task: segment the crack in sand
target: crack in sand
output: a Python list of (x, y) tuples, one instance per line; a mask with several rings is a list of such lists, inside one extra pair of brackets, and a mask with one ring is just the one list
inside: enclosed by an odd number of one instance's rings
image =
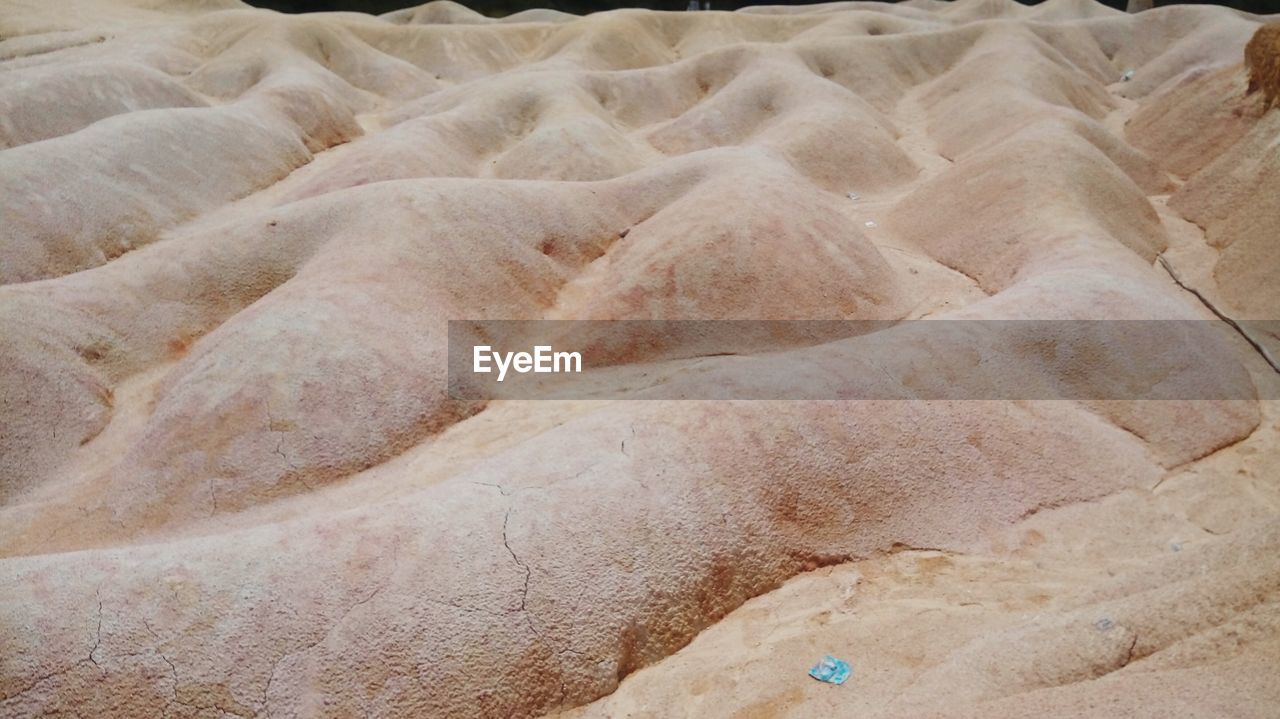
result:
[(1238, 322), (1224, 313), (1201, 292), (1183, 281), (1163, 255), (1159, 255), (1157, 259), (1173, 281), (1180, 287), (1193, 295), (1208, 309), (1216, 316), (1235, 330), (1277, 374), (1280, 374), (1280, 364), (1260, 342)]
[(271, 713), (269, 697), (269, 691), (276, 677), (278, 669), (283, 662), (290, 657), (300, 654), (305, 654), (326, 641), (346, 620), (356, 609), (367, 604), (377, 597), (390, 583), (396, 572), (399, 560), (399, 544), (393, 544), (391, 548), (391, 559), (386, 578), (366, 596), (351, 605), (314, 641), (302, 647), (286, 652), (273, 661), (261, 694), (262, 712), (269, 717)]
[(508, 524), (513, 507), (509, 507), (506, 511), (503, 522), (502, 531), (502, 538), (503, 544), (510, 556), (512, 560), (523, 572), (523, 578), (519, 608), (520, 612), (526, 610), (527, 604), (527, 599), (531, 575), (531, 570), (517, 555), (511, 546), (508, 535)]

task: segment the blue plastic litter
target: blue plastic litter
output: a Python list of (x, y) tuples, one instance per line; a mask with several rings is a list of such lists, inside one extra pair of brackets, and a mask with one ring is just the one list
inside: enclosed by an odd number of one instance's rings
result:
[(844, 684), (851, 674), (851, 666), (846, 662), (828, 655), (823, 660), (809, 670), (809, 675), (817, 680), (837, 685)]

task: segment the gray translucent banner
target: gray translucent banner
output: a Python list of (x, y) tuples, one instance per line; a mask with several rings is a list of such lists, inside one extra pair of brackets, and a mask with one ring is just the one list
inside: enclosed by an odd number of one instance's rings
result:
[(1271, 372), (1265, 361), (1280, 349), (1280, 321), (1250, 321), (1237, 330), (1222, 322), (1206, 320), (1095, 320), (705, 321), (458, 321), (449, 321), (448, 390), (451, 398), (473, 400), (498, 399), (927, 399), (1216, 400), (1274, 399), (1280, 382), (1260, 382), (1256, 388), (1245, 365)]

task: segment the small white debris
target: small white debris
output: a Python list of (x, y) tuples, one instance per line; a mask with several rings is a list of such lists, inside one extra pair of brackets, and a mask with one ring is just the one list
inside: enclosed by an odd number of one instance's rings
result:
[(848, 198), (853, 201), (857, 201), (861, 199), (861, 197), (858, 193), (854, 192), (850, 192), (846, 194)]
[(864, 223), (866, 227), (871, 228), (877, 227), (877, 223), (873, 220), (869, 220)]
[(1134, 76), (1136, 72), (1132, 69), (1128, 69), (1122, 74), (1121, 79), (1124, 83), (1130, 81)]

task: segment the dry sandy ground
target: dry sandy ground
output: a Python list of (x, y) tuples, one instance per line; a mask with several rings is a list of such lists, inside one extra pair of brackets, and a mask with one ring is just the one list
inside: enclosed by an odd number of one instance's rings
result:
[[(451, 401), (443, 391), (447, 319), (1157, 319), (1274, 319), (1280, 309), (1280, 115), (1246, 94), (1241, 50), (1263, 19), (1212, 7), (1168, 7), (1131, 16), (1083, 0), (848, 3), (721, 13), (614, 12), (580, 18), (539, 10), (496, 21), (443, 1), (387, 15), (282, 16), (224, 0), (2, 0), (0, 21), (0, 716), (401, 716), (1195, 716), (1275, 717), (1280, 697), (1280, 401), (1280, 376), (1226, 324), (1202, 350), (1221, 368), (1219, 401)], [(692, 362), (665, 362), (643, 343), (623, 348), (618, 384), (662, 397), (694, 382), (726, 387), (808, 368), (796, 381), (833, 399), (890, 384), (898, 397), (927, 396), (946, 378), (914, 370), (950, 364), (978, 380), (1025, 368), (1046, 388), (1068, 385), (1080, 371), (1045, 342), (1025, 342), (1019, 364), (983, 366), (979, 347), (936, 345), (900, 328), (751, 358), (733, 343)], [(853, 679), (839, 688), (808, 679), (806, 668), (829, 652), (853, 663)], [(1179, 386), (1175, 356), (1118, 378), (1130, 387)], [(1254, 339), (1275, 354), (1280, 341), (1254, 326)]]

